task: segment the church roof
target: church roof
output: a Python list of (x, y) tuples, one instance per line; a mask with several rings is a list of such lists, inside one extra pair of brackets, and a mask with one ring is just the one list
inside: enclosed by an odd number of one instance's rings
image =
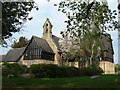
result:
[(33, 36), (34, 40), (35, 39), (38, 46), (40, 48), (44, 51), (50, 53), (54, 54), (53, 50), (51, 48), (46, 40), (38, 37), (37, 36)]
[(111, 36), (106, 35), (108, 36), (103, 36), (101, 39), (101, 40), (103, 44), (103, 50), (107, 51), (110, 50), (111, 50), (114, 55), (114, 52), (112, 42)]
[[(5, 62), (17, 62), (21, 57), (25, 51), (25, 49), (28, 47), (23, 47), (25, 48), (14, 48), (8, 51), (8, 52), (4, 57), (4, 59), (2, 56), (2, 61)], [(53, 54), (55, 53), (53, 51), (45, 39), (40, 38), (36, 36), (32, 36), (32, 38), (34, 38), (39, 48), (43, 50), (42, 51)], [(56, 38), (53, 39), (58, 40)], [(28, 45), (29, 45), (29, 44), (28, 43)]]
[(52, 35), (52, 37), (54, 41), (54, 42), (57, 46), (59, 49), (59, 42), (60, 38), (54, 35)]
[(25, 47), (23, 48), (16, 48), (9, 50), (7, 54), (5, 56), (3, 60), (5, 62), (15, 62), (19, 60), (23, 53), (25, 49)]

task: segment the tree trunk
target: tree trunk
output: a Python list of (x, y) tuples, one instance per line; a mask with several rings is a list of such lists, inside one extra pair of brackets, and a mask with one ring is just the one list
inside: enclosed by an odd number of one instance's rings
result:
[(92, 61), (94, 53), (95, 42), (94, 40), (94, 44), (92, 46), (91, 54), (90, 61), (90, 65), (92, 65)]

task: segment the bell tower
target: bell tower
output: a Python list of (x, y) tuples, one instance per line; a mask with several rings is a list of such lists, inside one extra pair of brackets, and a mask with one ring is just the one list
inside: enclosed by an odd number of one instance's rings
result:
[(43, 39), (51, 38), (52, 36), (52, 27), (53, 27), (49, 19), (50, 18), (47, 18), (43, 26)]

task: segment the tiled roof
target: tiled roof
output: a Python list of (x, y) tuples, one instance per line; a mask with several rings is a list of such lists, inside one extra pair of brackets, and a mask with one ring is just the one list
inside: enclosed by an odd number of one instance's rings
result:
[(54, 42), (57, 46), (59, 49), (60, 45), (59, 47), (59, 42), (60, 38), (54, 35), (52, 35), (52, 37), (54, 41)]
[(16, 48), (9, 50), (7, 54), (5, 56), (3, 60), (5, 62), (15, 62), (19, 60), (23, 53), (25, 49), (25, 47), (23, 48)]
[(103, 44), (103, 50), (110, 50), (114, 53), (113, 49), (112, 40), (110, 42), (111, 37), (109, 36), (110, 37), (106, 36), (103, 36), (101, 39), (101, 40)]
[(40, 49), (41, 48), (43, 51), (54, 54), (53, 50), (51, 48), (46, 40), (35, 36), (33, 36), (33, 37), (38, 45)]

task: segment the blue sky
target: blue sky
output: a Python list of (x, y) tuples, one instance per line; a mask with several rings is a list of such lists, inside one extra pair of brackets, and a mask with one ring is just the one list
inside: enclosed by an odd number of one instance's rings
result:
[[(19, 38), (19, 37), (23, 36), (29, 39), (33, 36), (31, 35), (39, 36), (37, 37), (42, 37), (43, 29), (43, 25), (47, 17), (48, 18), (49, 18), (53, 26), (52, 33), (57, 36), (60, 37), (61, 37), (60, 32), (61, 31), (65, 29), (66, 28), (65, 25), (64, 20), (65, 22), (66, 17), (62, 12), (58, 12), (57, 9), (58, 8), (53, 5), (58, 2), (62, 0), (50, 0), (50, 2), (47, 2), (47, 0), (35, 0), (35, 1), (37, 4), (39, 8), (39, 10), (38, 11), (34, 10), (30, 13), (30, 16), (33, 16), (33, 20), (31, 21), (27, 21), (24, 26), (23, 31), (19, 33), (15, 33), (12, 38), (11, 38), (8, 40), (7, 41), (10, 46), (16, 38), (17, 41)], [(117, 37), (118, 39), (118, 34), (117, 29), (116, 31), (108, 32), (110, 33), (113, 40), (114, 54), (115, 52), (114, 57), (115, 64), (116, 63), (118, 63), (118, 42)], [(108, 2), (109, 7), (113, 10), (117, 9), (117, 0), (107, 0)], [(10, 47), (6, 48), (1, 48), (0, 46), (0, 52), (1, 50), (3, 51), (1, 52), (0, 53), (0, 55), (8, 53), (6, 52), (11, 49)]]

